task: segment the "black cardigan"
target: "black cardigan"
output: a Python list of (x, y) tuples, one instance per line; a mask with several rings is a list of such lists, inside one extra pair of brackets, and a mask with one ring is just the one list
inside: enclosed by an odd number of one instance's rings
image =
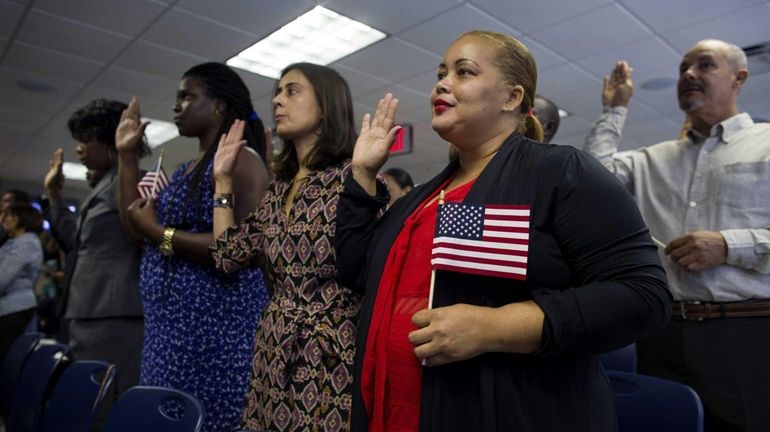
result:
[[(437, 271), (434, 306), (462, 303), (493, 307), (533, 299), (546, 314), (541, 350), (535, 354), (487, 353), (465, 361), (423, 369), (420, 431), (613, 431), (617, 429), (610, 384), (598, 360), (599, 354), (627, 345), (664, 326), (670, 317), (671, 300), (656, 248), (631, 196), (603, 166), (589, 155), (570, 147), (539, 144), (515, 133), (510, 136), (477, 179), (464, 202), (482, 204), (531, 205), (531, 223), (527, 276), (525, 281)], [(360, 389), (360, 372), (377, 288), (390, 248), (407, 217), (459, 167), (455, 161), (437, 176), (400, 199), (379, 221), (376, 215), (388, 201), (387, 191), (378, 183), (377, 197), (371, 197), (349, 176), (338, 204), (336, 239), (338, 277), (343, 284), (365, 293), (357, 339), (356, 372), (353, 400), (352, 431), (365, 431), (368, 425)]]

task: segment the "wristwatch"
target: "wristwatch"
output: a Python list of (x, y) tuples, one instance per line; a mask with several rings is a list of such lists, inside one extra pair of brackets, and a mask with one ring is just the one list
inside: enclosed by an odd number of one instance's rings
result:
[(158, 247), (161, 254), (168, 257), (174, 255), (174, 251), (172, 243), (172, 240), (175, 232), (175, 228), (167, 227), (164, 231), (162, 240)]
[(213, 195), (213, 208), (234, 208), (234, 195), (231, 193), (218, 193)]

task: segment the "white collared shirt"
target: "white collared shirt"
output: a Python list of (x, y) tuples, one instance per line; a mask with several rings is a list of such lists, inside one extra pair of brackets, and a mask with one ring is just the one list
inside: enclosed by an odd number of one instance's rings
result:
[(728, 119), (713, 127), (708, 137), (701, 137), (692, 129), (683, 140), (665, 142), (628, 152), (616, 153), (627, 111), (620, 106), (605, 110), (586, 139), (585, 150), (594, 155), (619, 178), (635, 197), (652, 236), (666, 243), (686, 233), (701, 230), (720, 231), (728, 244), (727, 264), (701, 272), (690, 272), (675, 263), (660, 250), (661, 258), (668, 275), (670, 289), (676, 300), (733, 301), (770, 297), (770, 124), (753, 122), (749, 115), (742, 113)]

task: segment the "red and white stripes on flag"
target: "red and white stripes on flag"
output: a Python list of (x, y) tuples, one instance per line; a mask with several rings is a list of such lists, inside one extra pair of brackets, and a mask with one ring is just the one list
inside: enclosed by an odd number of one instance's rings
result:
[(438, 206), (438, 210), (431, 262), (432, 268), (451, 271), (522, 280), (526, 279), (531, 210), (529, 206), (485, 205), (458, 203), (446, 203)]
[(155, 198), (159, 192), (166, 188), (169, 184), (168, 178), (162, 167), (158, 170), (161, 175), (156, 175), (156, 171), (148, 171), (137, 184), (138, 193), (143, 198)]

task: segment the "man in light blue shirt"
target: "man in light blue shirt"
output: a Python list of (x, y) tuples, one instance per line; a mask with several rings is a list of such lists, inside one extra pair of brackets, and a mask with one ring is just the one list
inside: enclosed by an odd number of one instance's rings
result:
[(700, 394), (704, 404), (707, 430), (770, 430), (770, 410), (765, 406), (770, 397), (770, 349), (766, 343), (770, 330), (770, 146), (770, 125), (754, 123), (747, 114), (737, 112), (737, 95), (748, 77), (746, 57), (742, 50), (734, 45), (718, 40), (704, 40), (694, 44), (681, 61), (678, 94), (680, 108), (687, 113), (693, 125), (683, 139), (661, 143), (629, 152), (616, 153), (633, 88), (630, 67), (624, 61), (619, 63), (605, 82), (603, 97), (605, 110), (586, 140), (585, 149), (594, 155), (623, 182), (636, 198), (651, 233), (659, 243), (674, 300), (673, 320), (665, 330), (639, 343), (640, 371), (689, 384)]

